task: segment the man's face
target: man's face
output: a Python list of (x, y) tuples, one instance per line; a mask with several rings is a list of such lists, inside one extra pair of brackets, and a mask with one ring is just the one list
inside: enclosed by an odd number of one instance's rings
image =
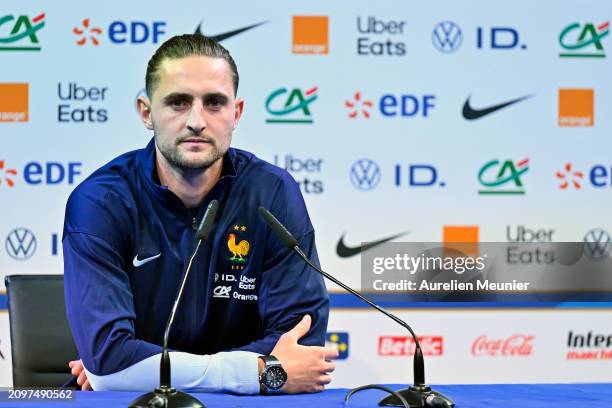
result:
[(151, 101), (145, 98), (139, 99), (139, 110), (143, 121), (148, 128), (153, 130), (157, 148), (163, 159), (172, 167), (183, 170), (190, 169), (207, 169), (224, 155), (229, 148), (233, 130), (238, 123), (243, 109), (243, 101), (234, 97), (234, 91), (230, 68), (227, 62), (223, 59), (200, 56), (191, 56), (186, 58), (162, 61), (158, 72), (159, 78), (158, 84)]

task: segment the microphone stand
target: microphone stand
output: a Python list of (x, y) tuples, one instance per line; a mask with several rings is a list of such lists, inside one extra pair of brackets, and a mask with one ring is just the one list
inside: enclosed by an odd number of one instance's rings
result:
[[(375, 309), (379, 311), (409, 331), (412, 336), (415, 343), (415, 351), (413, 359), (414, 381), (413, 385), (397, 391), (393, 394), (383, 399), (379, 403), (380, 406), (388, 406), (401, 407), (405, 405), (402, 400), (395, 395), (398, 394), (406, 400), (411, 408), (416, 408), (429, 407), (433, 408), (442, 407), (454, 408), (454, 402), (444, 395), (431, 389), (425, 382), (425, 373), (423, 353), (417, 336), (409, 325), (398, 317), (368, 299), (359, 293), (320, 268), (312, 262), (300, 248), (297, 241), (289, 231), (265, 208), (259, 207), (260, 215), (285, 244), (290, 249), (296, 253), (311, 267), (322, 275)], [(350, 394), (359, 389), (354, 389)], [(359, 388), (364, 389), (369, 386)]]
[(171, 386), (171, 367), (168, 346), (168, 341), (170, 332), (182, 294), (194, 260), (200, 247), (201, 243), (207, 239), (215, 219), (218, 206), (218, 201), (214, 200), (209, 204), (196, 233), (197, 245), (190, 259), (180, 286), (164, 332), (163, 347), (160, 363), (160, 386), (153, 391), (142, 395), (130, 403), (129, 408), (205, 408), (205, 405), (196, 398), (184, 392), (177, 390)]

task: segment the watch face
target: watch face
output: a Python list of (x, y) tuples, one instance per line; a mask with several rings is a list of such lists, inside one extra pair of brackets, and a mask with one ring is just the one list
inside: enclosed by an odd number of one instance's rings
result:
[(271, 390), (277, 390), (281, 388), (285, 383), (287, 379), (287, 374), (281, 366), (270, 366), (265, 372), (263, 377), (263, 381), (266, 387)]

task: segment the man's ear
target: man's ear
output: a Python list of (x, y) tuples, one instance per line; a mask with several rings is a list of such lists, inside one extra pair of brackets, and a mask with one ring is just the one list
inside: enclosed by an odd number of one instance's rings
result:
[(234, 129), (236, 128), (242, 116), (243, 111), (244, 107), (244, 100), (241, 98), (237, 98), (235, 101), (235, 112), (233, 128)]
[(151, 103), (148, 97), (142, 96), (138, 96), (137, 103), (138, 112), (141, 119), (145, 127), (150, 130), (153, 130), (153, 125), (151, 115)]

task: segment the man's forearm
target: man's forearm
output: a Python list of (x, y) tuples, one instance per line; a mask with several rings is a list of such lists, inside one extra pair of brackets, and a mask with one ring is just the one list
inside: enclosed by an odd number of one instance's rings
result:
[[(242, 394), (258, 394), (260, 390), (258, 378), (258, 354), (244, 351), (236, 351), (232, 352), (223, 352), (211, 355), (199, 355), (182, 352), (170, 352), (172, 371), (171, 383), (173, 387), (181, 390), (207, 392), (228, 392)], [(157, 354), (141, 361), (116, 373), (105, 375), (94, 375), (85, 368), (89, 380), (94, 390), (135, 391), (147, 391), (152, 390), (159, 385), (159, 367), (161, 354)]]

